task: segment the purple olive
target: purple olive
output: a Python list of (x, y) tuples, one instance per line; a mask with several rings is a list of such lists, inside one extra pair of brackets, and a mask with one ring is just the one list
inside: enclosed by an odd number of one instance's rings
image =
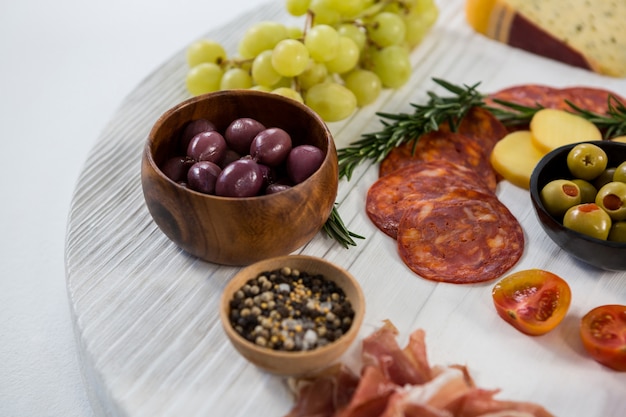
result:
[(205, 131), (207, 132), (202, 132), (193, 137), (187, 149), (187, 155), (197, 161), (209, 161), (219, 165), (226, 153), (227, 149), (227, 145), (223, 136), (218, 131)]
[(284, 130), (280, 128), (268, 128), (256, 135), (250, 146), (250, 155), (260, 163), (273, 167), (277, 166), (284, 162), (292, 148), (292, 141), (290, 135)]
[(288, 176), (295, 184), (299, 184), (305, 180), (320, 168), (325, 157), (324, 152), (320, 149), (312, 145), (301, 145), (293, 148), (287, 158), (286, 164)]
[(261, 131), (265, 130), (265, 126), (256, 120), (251, 118), (240, 118), (233, 121), (227, 128), (224, 135), (228, 146), (231, 149), (242, 155), (248, 155), (250, 151), (250, 146), (255, 136)]
[(262, 174), (257, 162), (249, 158), (243, 158), (233, 162), (224, 168), (217, 179), (215, 187), (215, 194), (219, 196), (230, 197), (248, 197), (258, 195), (262, 188), (264, 182)]
[(215, 190), (216, 181), (222, 170), (217, 164), (209, 161), (200, 161), (192, 165), (187, 174), (187, 186), (193, 190), (208, 194), (214, 194)]

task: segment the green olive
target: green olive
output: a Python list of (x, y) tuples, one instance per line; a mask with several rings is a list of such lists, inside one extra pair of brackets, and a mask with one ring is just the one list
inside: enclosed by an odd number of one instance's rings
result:
[(610, 216), (595, 203), (587, 203), (585, 204), (580, 204), (570, 208), (565, 214), (563, 220), (563, 225), (567, 228), (592, 237), (603, 240), (607, 239), (612, 223)]
[(626, 182), (626, 161), (622, 163), (616, 168), (616, 169), (613, 175), (613, 181)]
[(608, 239), (609, 241), (622, 242), (626, 242), (626, 221), (613, 222), (613, 223), (609, 232)]
[(597, 145), (589, 143), (581, 143), (574, 146), (569, 152), (567, 156), (567, 165), (572, 175), (577, 178), (587, 180), (591, 180), (599, 176), (607, 167), (608, 159), (606, 152)]
[(572, 179), (571, 181), (578, 185), (580, 191), (581, 197), (581, 203), (586, 203), (595, 202), (595, 198), (597, 193), (597, 189), (589, 182), (585, 180), (581, 179)]
[(540, 197), (543, 204), (546, 209), (551, 215), (559, 218), (571, 207), (581, 203), (581, 194), (578, 185), (569, 180), (558, 179), (548, 182), (542, 189), (540, 193)]
[(606, 184), (613, 181), (613, 177), (616, 170), (616, 167), (610, 167), (601, 173), (598, 177), (594, 179), (592, 183), (596, 189), (600, 190), (599, 189)]
[(617, 221), (626, 220), (626, 183), (613, 181), (608, 183), (598, 190), (595, 201), (595, 203), (608, 213), (612, 220)]

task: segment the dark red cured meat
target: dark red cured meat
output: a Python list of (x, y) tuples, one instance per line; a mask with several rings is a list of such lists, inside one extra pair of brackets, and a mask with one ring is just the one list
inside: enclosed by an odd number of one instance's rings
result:
[(522, 229), (518, 221), (510, 212), (494, 195), (471, 190), (455, 190), (444, 197), (436, 199), (416, 201), (410, 210), (405, 210), (398, 227), (397, 243), (400, 256), (407, 266), (416, 273), (424, 278), (436, 281), (462, 284), (488, 281), (499, 277), (517, 263), (524, 250), (524, 237)]
[[(488, 110), (480, 107), (474, 107), (468, 111), (457, 127), (456, 132), (469, 137), (480, 144), (486, 157), (489, 158), (494, 147), (497, 142), (509, 133), (507, 127), (501, 122)], [(441, 131), (451, 131), (449, 124), (443, 124), (439, 127)]]
[(397, 235), (397, 228), (404, 211), (412, 205), (417, 200), (437, 198), (457, 188), (467, 188), (489, 193), (490, 189), (475, 171), (467, 167), (443, 160), (413, 163), (380, 178), (369, 188), (366, 200), (366, 212), (374, 224), (383, 232), (395, 239)]
[[(609, 96), (612, 95), (618, 100), (626, 105), (626, 100), (618, 95), (609, 91), (603, 89), (590, 87), (568, 87), (561, 90), (561, 94), (568, 100), (578, 107), (600, 114), (606, 114), (608, 111), (608, 104)], [(615, 100), (611, 104), (616, 105)]]
[(386, 175), (404, 166), (420, 162), (429, 162), (437, 160), (444, 160), (468, 167), (475, 170), (491, 190), (495, 192), (497, 184), (496, 175), (480, 144), (470, 137), (461, 134), (441, 131), (433, 131), (421, 136), (416, 143), (408, 142), (393, 149), (381, 163), (379, 169), (379, 177)]
[(604, 89), (595, 87), (575, 86), (562, 88), (558, 88), (534, 84), (520, 85), (507, 88), (494, 93), (488, 96), (486, 100), (487, 104), (497, 107), (503, 107), (492, 100), (497, 99), (512, 102), (526, 106), (533, 107), (539, 104), (547, 108), (551, 108), (572, 111), (572, 108), (567, 104), (566, 100), (570, 101), (577, 106), (585, 110), (600, 114), (606, 114), (608, 110), (607, 102), (609, 95), (613, 95), (625, 104), (626, 102), (623, 98), (616, 94)]
[(361, 379), (362, 378), (342, 363), (332, 366), (324, 370), (313, 378), (296, 381), (297, 400), (290, 411), (285, 417), (333, 416), (338, 409), (346, 407), (352, 400)]
[(537, 84), (525, 84), (506, 88), (489, 95), (485, 100), (488, 105), (496, 107), (503, 107), (502, 105), (495, 103), (495, 99), (511, 102), (530, 107), (533, 107), (539, 104), (545, 107), (556, 108), (568, 108), (559, 94), (559, 89), (553, 87)]

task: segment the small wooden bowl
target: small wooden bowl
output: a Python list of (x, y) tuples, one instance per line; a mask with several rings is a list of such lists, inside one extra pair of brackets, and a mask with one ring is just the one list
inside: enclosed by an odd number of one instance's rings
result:
[[(591, 237), (567, 228), (562, 224), (561, 219), (557, 219), (550, 214), (544, 206), (540, 197), (541, 191), (546, 184), (555, 179), (571, 178), (567, 164), (567, 155), (576, 144), (570, 144), (555, 149), (542, 158), (533, 171), (530, 181), (530, 197), (539, 222), (546, 233), (558, 246), (575, 258), (598, 268), (606, 270), (626, 270), (626, 243), (602, 240)], [(591, 141), (606, 152), (608, 157), (608, 167), (615, 167), (626, 160), (626, 144), (612, 141)]]
[[(225, 288), (221, 298), (220, 309), (220, 317), (225, 333), (238, 352), (249, 361), (260, 368), (277, 375), (288, 376), (302, 376), (320, 371), (336, 362), (354, 341), (359, 332), (365, 312), (365, 299), (359, 284), (355, 278), (347, 271), (331, 263), (319, 258), (302, 255), (292, 255), (273, 258), (258, 262), (245, 268), (235, 275)], [(270, 348), (261, 347), (247, 340), (235, 331), (229, 319), (230, 303), (235, 292), (241, 288), (248, 280), (257, 277), (260, 273), (282, 268), (286, 266), (313, 274), (321, 274), (327, 279), (333, 281), (343, 289), (355, 313), (351, 326), (343, 336), (328, 345), (307, 351), (290, 352), (274, 350)]]
[[(230, 90), (199, 96), (183, 102), (163, 114), (154, 125), (144, 148), (141, 170), (142, 187), (146, 204), (153, 219), (166, 236), (187, 252), (209, 262), (227, 265), (246, 265), (259, 260), (291, 253), (311, 240), (320, 230), (330, 215), (336, 197), (338, 185), (338, 170), (336, 149), (331, 133), (321, 118), (306, 106), (294, 100), (274, 94), (248, 90)], [(159, 168), (168, 157), (177, 155), (177, 139), (181, 131), (189, 121), (205, 117), (214, 123), (218, 131), (223, 132), (232, 121), (241, 117), (254, 118), (268, 127), (279, 127), (291, 134), (293, 145), (310, 144), (322, 149), (326, 155), (321, 167), (308, 179), (286, 191), (274, 194), (247, 198), (218, 197), (193, 191), (169, 179)]]

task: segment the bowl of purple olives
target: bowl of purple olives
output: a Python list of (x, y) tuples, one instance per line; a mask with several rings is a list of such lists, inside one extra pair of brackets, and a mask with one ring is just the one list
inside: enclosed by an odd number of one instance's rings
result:
[(217, 92), (191, 98), (166, 111), (154, 124), (144, 148), (141, 169), (141, 183), (147, 207), (156, 224), (167, 237), (188, 253), (209, 262), (226, 265), (246, 265), (267, 258), (289, 254), (309, 242), (321, 229), (331, 213), (337, 193), (338, 183), (337, 154), (333, 138), (327, 126), (317, 114), (299, 102), (276, 94), (250, 90), (232, 90)]
[(534, 169), (530, 181), (530, 192), (531, 200), (540, 224), (551, 239), (564, 250), (575, 258), (598, 268), (608, 270), (626, 270), (626, 178), (626, 143), (607, 140), (569, 144), (556, 149), (544, 156)]

